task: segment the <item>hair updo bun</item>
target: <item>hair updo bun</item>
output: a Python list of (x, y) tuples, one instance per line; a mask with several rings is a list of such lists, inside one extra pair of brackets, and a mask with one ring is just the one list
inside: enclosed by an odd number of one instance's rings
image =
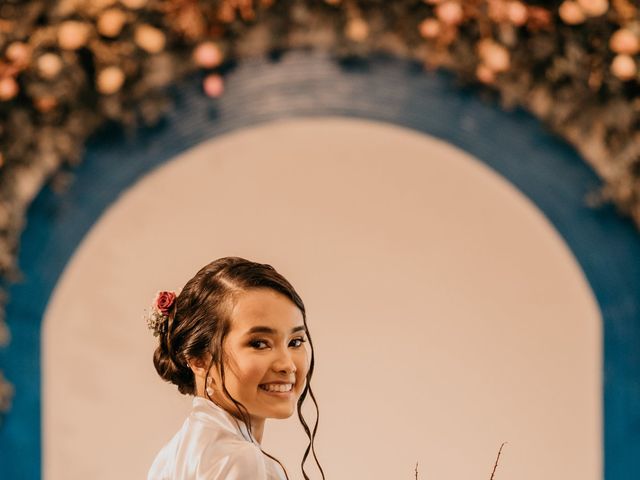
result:
[(183, 364), (176, 362), (168, 350), (166, 342), (167, 332), (160, 334), (160, 344), (155, 350), (153, 358), (153, 362), (156, 370), (162, 379), (168, 382), (175, 384), (178, 388), (179, 392), (183, 394), (187, 394), (195, 392), (195, 381), (194, 376), (190, 368)]

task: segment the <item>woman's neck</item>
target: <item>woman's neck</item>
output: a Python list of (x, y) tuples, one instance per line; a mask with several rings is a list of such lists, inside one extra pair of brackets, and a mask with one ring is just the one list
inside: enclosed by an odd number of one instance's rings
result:
[[(261, 445), (264, 430), (265, 420), (264, 418), (259, 418), (250, 416), (251, 428), (251, 434), (256, 440)], [(202, 392), (198, 392), (198, 396), (206, 399), (211, 401), (224, 410), (232, 416), (238, 420), (244, 423), (243, 419), (236, 414), (232, 413), (230, 404), (226, 407), (227, 403), (221, 406), (219, 402), (209, 398)]]
[[(263, 435), (265, 420), (264, 418), (256, 418), (251, 415), (251, 433), (256, 440), (261, 444)], [(204, 377), (196, 376), (196, 395), (212, 401), (212, 399), (205, 395)], [(232, 413), (236, 408), (228, 401), (220, 402), (218, 398), (214, 403), (236, 418), (242, 421), (236, 414)], [(218, 392), (215, 392), (214, 395), (215, 397)]]
[(260, 445), (262, 442), (263, 433), (264, 429), (265, 419), (256, 419), (252, 418), (251, 423), (251, 432), (254, 437)]

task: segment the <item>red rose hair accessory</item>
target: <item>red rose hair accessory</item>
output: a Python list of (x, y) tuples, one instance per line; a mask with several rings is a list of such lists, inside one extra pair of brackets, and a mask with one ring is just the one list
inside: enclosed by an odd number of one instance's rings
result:
[(147, 319), (148, 328), (153, 331), (155, 336), (166, 332), (169, 315), (170, 312), (175, 303), (176, 297), (176, 293), (172, 291), (159, 291), (156, 296), (152, 304), (152, 310)]

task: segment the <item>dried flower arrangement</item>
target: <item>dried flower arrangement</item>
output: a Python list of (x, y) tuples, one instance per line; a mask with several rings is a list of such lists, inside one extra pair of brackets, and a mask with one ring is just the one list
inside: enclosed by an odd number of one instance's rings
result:
[[(501, 453), (504, 446), (507, 442), (503, 442), (500, 447), (493, 467), (490, 478), (489, 480), (494, 480)], [(418, 480), (418, 464), (416, 461), (415, 471), (414, 469), (415, 476), (415, 480)]]
[[(599, 201), (611, 201), (640, 227), (640, 76), (638, 69), (640, 46), (640, 11), (632, 0), (565, 0), (558, 2), (507, 0), (323, 0), (4, 0), (0, 5), (0, 276), (6, 284), (20, 277), (15, 258), (27, 208), (46, 182), (59, 191), (69, 182), (69, 170), (81, 162), (84, 142), (106, 120), (134, 129), (140, 125), (154, 125), (171, 106), (166, 87), (193, 71), (204, 70), (203, 93), (213, 98), (224, 94), (224, 82), (220, 68), (227, 60), (307, 46), (329, 50), (340, 57), (384, 51), (423, 62), (426, 69), (445, 68), (456, 73), (461, 81), (483, 85), (495, 92), (505, 108), (523, 106), (575, 146), (604, 182)], [(0, 374), (0, 411), (9, 409), (12, 390)], [(3, 317), (5, 297), (0, 296), (0, 346), (10, 341)]]

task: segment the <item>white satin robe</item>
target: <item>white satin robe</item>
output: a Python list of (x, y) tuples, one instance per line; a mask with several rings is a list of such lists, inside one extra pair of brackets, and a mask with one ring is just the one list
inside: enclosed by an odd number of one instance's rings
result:
[(279, 464), (262, 453), (256, 440), (249, 432), (245, 424), (214, 403), (205, 398), (194, 396), (192, 410), (180, 429), (166, 445), (158, 453), (148, 473), (147, 480), (286, 480), (285, 474)]

